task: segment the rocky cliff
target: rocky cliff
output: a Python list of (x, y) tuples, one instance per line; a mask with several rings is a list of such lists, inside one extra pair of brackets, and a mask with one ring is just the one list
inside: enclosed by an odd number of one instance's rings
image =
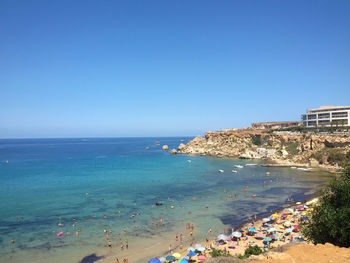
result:
[(319, 166), (330, 166), (347, 158), (350, 158), (350, 134), (344, 134), (340, 135), (322, 134), (286, 133), (269, 133), (259, 130), (250, 129), (240, 130), (231, 129), (227, 130), (214, 132), (207, 132), (204, 137), (198, 136), (187, 144), (180, 144), (178, 148), (178, 153), (197, 155), (205, 155), (221, 157), (233, 157), (253, 159), (263, 159), (270, 163), (274, 163), (280, 165), (293, 166), (291, 165), (316, 167)]

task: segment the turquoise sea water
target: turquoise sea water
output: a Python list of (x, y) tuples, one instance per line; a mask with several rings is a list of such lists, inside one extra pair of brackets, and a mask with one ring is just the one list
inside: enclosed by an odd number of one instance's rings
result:
[[(305, 172), (288, 168), (269, 168), (257, 166), (248, 166), (241, 169), (232, 166), (236, 164), (252, 163), (252, 161), (195, 156), (171, 155), (154, 144), (157, 140), (171, 148), (176, 148), (182, 139), (187, 141), (191, 138), (106, 138), (102, 139), (38, 139), (0, 140), (0, 262), (78, 262), (88, 255), (95, 253), (108, 261), (108, 257), (124, 253), (119, 248), (120, 237), (124, 245), (127, 240), (130, 246), (129, 254), (147, 247), (151, 248), (143, 252), (144, 256), (159, 254), (171, 243), (174, 248), (178, 245), (174, 240), (168, 239), (183, 231), (185, 236), (185, 223), (195, 223), (194, 241), (205, 239), (208, 229), (212, 228), (214, 233), (223, 232), (232, 227), (236, 227), (243, 222), (251, 219), (254, 214), (263, 215), (286, 205), (291, 195), (296, 201), (302, 201), (314, 195), (319, 187), (327, 181), (328, 175), (321, 172)], [(104, 230), (111, 231), (109, 238), (113, 244), (113, 249), (108, 249)], [(157, 228), (156, 223), (158, 218), (162, 218), (162, 223)], [(151, 206), (157, 202), (162, 202), (163, 206)], [(57, 237), (57, 233), (64, 232), (63, 237)], [(219, 173), (217, 169), (222, 169), (225, 173)], [(252, 193), (256, 195), (256, 199), (251, 198)], [(231, 173), (234, 168), (239, 173)], [(146, 150), (145, 146), (150, 146), (150, 150)], [(75, 236), (78, 229), (80, 236)], [(272, 175), (266, 176), (268, 170)]]

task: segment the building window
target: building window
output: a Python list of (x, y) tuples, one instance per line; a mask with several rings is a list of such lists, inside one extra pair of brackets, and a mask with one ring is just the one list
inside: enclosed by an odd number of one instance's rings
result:
[(312, 115), (308, 115), (308, 120), (311, 120), (316, 119), (316, 114), (310, 114)]
[(330, 122), (330, 120), (319, 120), (318, 122), (320, 125), (325, 124), (329, 124)]
[(307, 116), (306, 115), (302, 115), (302, 120), (304, 120), (304, 122), (307, 118)]
[(317, 125), (316, 121), (308, 121), (308, 126), (316, 126)]
[(323, 119), (330, 118), (330, 113), (321, 113), (323, 114), (318, 114), (318, 119)]
[(332, 115), (333, 118), (342, 117), (348, 117), (348, 112), (333, 112)]
[(340, 126), (345, 125), (349, 124), (348, 123), (348, 119), (341, 119), (339, 120), (334, 120), (333, 119), (332, 124)]

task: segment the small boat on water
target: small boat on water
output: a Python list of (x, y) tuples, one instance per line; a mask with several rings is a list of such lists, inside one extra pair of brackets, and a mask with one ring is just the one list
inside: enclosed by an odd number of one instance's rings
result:
[(219, 169), (218, 172), (223, 173), (224, 171), (225, 170)]
[(245, 166), (257, 166), (259, 164), (247, 163), (249, 164), (245, 164)]
[(237, 171), (236, 170), (232, 170), (232, 173), (237, 173)]
[(243, 168), (243, 166), (241, 165), (233, 165), (237, 168)]

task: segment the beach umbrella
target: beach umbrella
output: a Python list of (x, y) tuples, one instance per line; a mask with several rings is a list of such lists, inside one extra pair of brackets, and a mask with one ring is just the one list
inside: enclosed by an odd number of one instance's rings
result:
[(237, 231), (236, 231), (232, 233), (232, 236), (237, 237), (238, 237), (238, 238), (242, 236), (242, 233), (241, 233)]
[(274, 234), (273, 236), (272, 234), (272, 238), (276, 240), (280, 237), (279, 236), (278, 234)]
[(168, 261), (175, 261), (175, 257), (173, 256), (167, 256), (166, 259)]
[(171, 255), (173, 256), (177, 259), (181, 258), (181, 254), (177, 253), (175, 253)]
[(195, 251), (195, 248), (191, 247), (187, 248), (188, 251)]
[(297, 205), (301, 204), (301, 202), (296, 202)]
[(254, 228), (249, 228), (249, 230), (248, 228), (249, 232), (255, 232), (256, 230), (255, 226)]
[(301, 228), (297, 225), (293, 225), (294, 229), (299, 229)]
[(203, 261), (207, 259), (206, 258), (204, 255), (199, 255), (198, 258), (199, 261)]
[(306, 205), (304, 205), (304, 208), (307, 208), (305, 209), (310, 208)]
[(148, 263), (161, 263), (161, 261), (157, 258), (153, 258), (149, 260)]
[(195, 252), (191, 252), (186, 255), (190, 257), (197, 255), (196, 254)]
[(159, 257), (160, 262), (166, 262), (166, 258), (165, 257), (161, 257), (160, 259)]
[(290, 208), (286, 210), (288, 210), (288, 211), (293, 213), (294, 211), (294, 210)]
[(206, 248), (202, 247), (197, 248), (197, 250), (201, 252), (202, 252), (206, 250)]
[(284, 225), (291, 225), (291, 222), (290, 221), (286, 221), (285, 223), (284, 221)]
[(274, 219), (278, 217), (278, 215), (277, 214), (273, 214), (269, 217), (272, 217)]
[(293, 230), (293, 228), (289, 228), (284, 231), (287, 233), (291, 233)]
[(184, 259), (179, 260), (178, 263), (187, 263), (188, 261), (187, 260), (183, 258)]
[(307, 217), (301, 217), (300, 219), (303, 221), (308, 221), (310, 219)]
[(273, 232), (277, 230), (275, 228), (271, 228), (266, 231), (268, 232)]
[(219, 234), (217, 238), (220, 240), (225, 240), (229, 238), (225, 235), (223, 234), (220, 234), (220, 236)]
[(265, 236), (264, 241), (270, 242), (272, 239), (271, 237), (266, 237)]
[(266, 222), (268, 222), (272, 220), (269, 218), (265, 218), (261, 221)]
[(194, 248), (197, 249), (201, 247), (201, 244), (196, 244)]

